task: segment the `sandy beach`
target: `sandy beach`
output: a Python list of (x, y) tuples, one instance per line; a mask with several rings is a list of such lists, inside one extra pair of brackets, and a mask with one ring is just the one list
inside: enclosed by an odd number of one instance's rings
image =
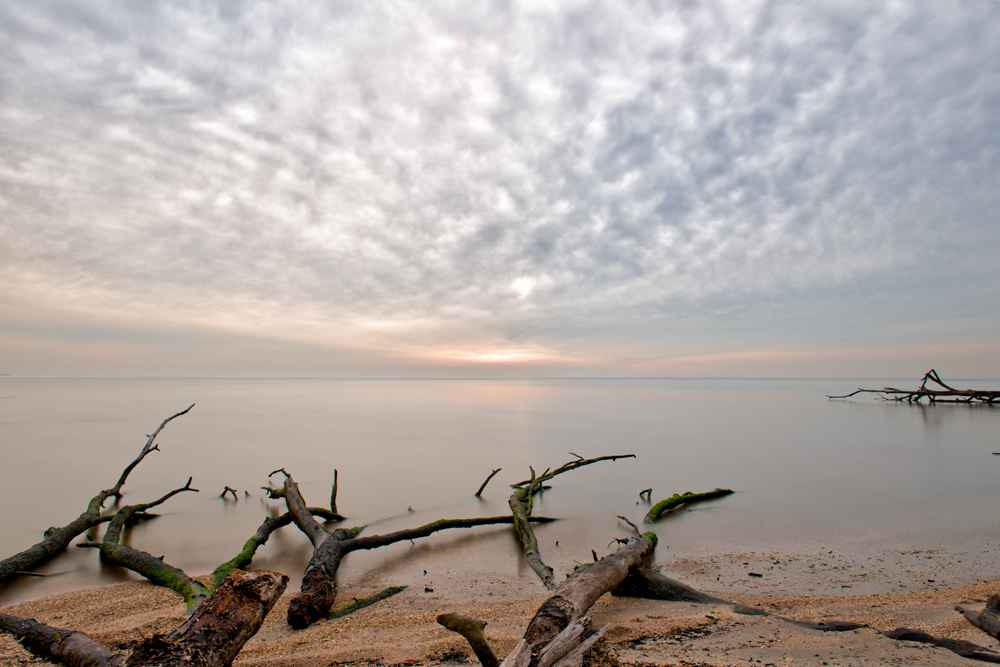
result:
[[(668, 602), (604, 597), (592, 609), (596, 625), (611, 625), (605, 639), (610, 653), (621, 665), (755, 665), (763, 667), (784, 665), (971, 664), (968, 660), (939, 647), (888, 639), (878, 632), (905, 626), (1000, 651), (1000, 644), (970, 624), (953, 609), (956, 603), (981, 608), (990, 594), (1000, 591), (1000, 580), (949, 585), (993, 561), (985, 552), (975, 558), (942, 550), (874, 554), (862, 560), (832, 553), (801, 555), (774, 553), (713, 554), (704, 558), (663, 561), (664, 571), (702, 590), (791, 619), (816, 622), (834, 620), (862, 623), (869, 627), (837, 634), (805, 629), (778, 618), (735, 614), (727, 605)], [(424, 581), (404, 582), (409, 588), (392, 598), (340, 619), (322, 622), (304, 631), (291, 631), (284, 619), (290, 593), (286, 593), (234, 664), (259, 667), (324, 666), (344, 664), (412, 665), (427, 664), (477, 664), (464, 640), (435, 624), (436, 614), (459, 610), (488, 621), (487, 634), (499, 655), (505, 655), (520, 637), (528, 620), (548, 594), (540, 587), (513, 587), (501, 579), (469, 581), (456, 572), (430, 572)], [(183, 621), (185, 609), (173, 593), (144, 582), (134, 581), (72, 592), (7, 607), (2, 611), (85, 632), (110, 647), (125, 651), (148, 634), (170, 631)], [(0, 638), (0, 665), (43, 665), (6, 636)], [(343, 588), (338, 598), (345, 604), (378, 591), (385, 581)]]

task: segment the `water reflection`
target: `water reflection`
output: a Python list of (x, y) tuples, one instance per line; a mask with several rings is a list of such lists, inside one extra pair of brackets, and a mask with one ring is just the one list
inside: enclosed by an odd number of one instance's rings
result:
[[(350, 518), (339, 526), (367, 525), (371, 535), (444, 518), (508, 514), (509, 484), (528, 476), (528, 466), (556, 468), (574, 457), (635, 453), (639, 458), (598, 464), (562, 475), (536, 501), (536, 513), (563, 519), (538, 530), (546, 559), (561, 572), (629, 531), (616, 518), (619, 513), (640, 524), (650, 503), (638, 500), (640, 490), (653, 487), (653, 502), (678, 492), (730, 487), (742, 493), (671, 517), (653, 527), (663, 540), (660, 554), (692, 554), (794, 545), (802, 547), (884, 541), (971, 540), (1000, 529), (995, 464), (987, 448), (996, 449), (997, 406), (935, 405), (826, 400), (841, 387), (831, 381), (556, 380), (35, 380), (0, 378), (7, 399), (0, 420), (0, 448), (8, 478), (8, 497), (31, 497), (33, 502), (0, 518), (0, 541), (8, 556), (38, 541), (41, 529), (73, 519), (99, 489), (109, 486), (141, 447), (144, 434), (177, 409), (197, 401), (197, 407), (160, 434), (160, 449), (134, 471), (125, 488), (127, 502), (150, 501), (194, 475), (199, 494), (183, 493), (157, 509), (161, 517), (129, 528), (124, 540), (194, 574), (206, 573), (233, 557), (266, 517), (284, 513), (283, 504), (262, 497), (267, 473), (283, 466), (296, 478), (309, 505), (325, 505), (336, 466), (339, 470), (339, 507)], [(523, 558), (509, 528), (495, 527), (464, 535), (449, 530), (428, 540), (348, 558), (344, 577), (387, 576), (391, 572), (422, 572), (428, 562), (449, 561), (509, 578), (522, 577)], [(19, 581), (0, 589), (0, 603), (131, 576), (102, 566), (93, 551), (72, 548), (41, 571), (64, 574), (44, 580)], [(312, 552), (308, 540), (292, 526), (276, 532), (259, 551), (254, 564), (292, 574), (294, 587)], [(503, 468), (479, 499), (472, 495), (493, 468)], [(238, 500), (217, 497), (226, 485), (240, 490)], [(103, 528), (88, 537), (101, 539)]]

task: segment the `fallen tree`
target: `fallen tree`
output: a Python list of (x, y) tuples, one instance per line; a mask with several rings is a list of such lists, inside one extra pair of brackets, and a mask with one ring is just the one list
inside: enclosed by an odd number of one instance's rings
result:
[[(290, 601), (287, 617), (290, 626), (297, 629), (305, 628), (329, 614), (337, 595), (335, 578), (342, 559), (352, 551), (373, 549), (398, 542), (426, 537), (436, 532), (448, 529), (513, 523), (513, 518), (508, 516), (461, 519), (443, 519), (418, 527), (375, 536), (360, 536), (366, 526), (328, 531), (319, 523), (307, 506), (292, 476), (282, 469), (274, 473), (283, 473), (285, 479), (281, 495), (285, 500), (291, 519), (310, 540), (314, 548), (313, 554), (304, 572), (299, 594)], [(536, 522), (552, 520), (544, 518), (533, 518)]]
[(168, 634), (156, 634), (144, 640), (128, 655), (113, 651), (81, 633), (50, 626), (26, 619), (0, 614), (0, 629), (11, 634), (32, 654), (54, 663), (75, 667), (106, 667), (110, 665), (124, 665), (128, 667), (228, 667), (247, 641), (257, 632), (266, 616), (286, 588), (288, 577), (280, 573), (263, 570), (248, 572), (237, 570), (232, 572), (218, 589), (204, 601), (186, 622)]
[(522, 545), (526, 561), (542, 582), (545, 587), (551, 590), (555, 588), (553, 569), (545, 564), (541, 557), (537, 540), (530, 524), (534, 495), (543, 488), (544, 483), (559, 475), (584, 466), (603, 461), (612, 461), (625, 458), (635, 458), (634, 454), (605, 456), (587, 459), (570, 452), (577, 459), (552, 470), (547, 469), (537, 478), (533, 467), (529, 467), (531, 478), (511, 485), (515, 489), (508, 500), (512, 513), (515, 531)]
[[(839, 396), (828, 395), (828, 399), (845, 399), (863, 393), (870, 393), (878, 395), (882, 400), (891, 401), (919, 402), (926, 397), (930, 403), (944, 402), (959, 403), (978, 403), (993, 404), (1000, 399), (1000, 391), (992, 390), (957, 389), (946, 384), (939, 376), (935, 370), (931, 369), (924, 376), (919, 388), (915, 390), (903, 390), (890, 387), (885, 387), (881, 389), (859, 389), (848, 394)], [(934, 389), (927, 386), (930, 381), (942, 389)]]
[[(102, 515), (103, 507), (108, 498), (121, 498), (121, 490), (132, 470), (151, 452), (160, 450), (158, 445), (154, 444), (156, 437), (170, 421), (188, 413), (195, 406), (193, 404), (186, 409), (167, 418), (147, 437), (147, 441), (137, 457), (124, 469), (115, 485), (108, 489), (102, 490), (91, 499), (85, 511), (76, 519), (64, 527), (54, 527), (46, 530), (42, 541), (17, 554), (0, 561), (0, 584), (28, 572), (50, 560), (65, 550), (75, 538), (94, 527), (112, 520), (113, 516)], [(141, 513), (133, 513), (132, 520), (143, 518)]]

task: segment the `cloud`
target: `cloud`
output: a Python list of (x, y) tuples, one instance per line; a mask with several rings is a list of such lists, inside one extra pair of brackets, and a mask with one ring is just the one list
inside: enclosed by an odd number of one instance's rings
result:
[[(594, 350), (606, 336), (641, 340), (641, 350), (692, 320), (727, 335), (767, 325), (755, 313), (819, 298), (839, 305), (834, 318), (861, 309), (873, 328), (888, 302), (923, 299), (900, 317), (919, 322), (930, 308), (962, 318), (997, 300), (1000, 116), (1000, 6), (991, 2), (840, 3), (819, 7), (794, 3), (699, 1), (632, 6), (598, 2), (512, 3), (224, 3), (217, 8), (182, 2), (93, 6), (56, 2), (1, 7), (0, 138), (0, 277), (20, 301), (144, 320), (151, 318), (287, 338), (306, 336), (347, 346), (462, 346), (478, 355), (482, 340), (497, 340), (500, 349)], [(980, 284), (980, 300), (965, 299), (964, 280)], [(726, 317), (739, 307), (743, 326)], [(861, 296), (874, 285), (874, 304)]]

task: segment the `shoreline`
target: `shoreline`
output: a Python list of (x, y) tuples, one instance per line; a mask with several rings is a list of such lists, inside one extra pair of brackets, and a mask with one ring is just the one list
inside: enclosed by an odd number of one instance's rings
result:
[[(980, 567), (991, 572), (995, 560), (990, 553), (965, 555), (942, 549), (898, 553), (897, 560), (871, 555), (872, 562), (854, 560), (834, 553), (802, 555), (773, 552), (714, 553), (699, 559), (683, 557), (661, 561), (664, 572), (707, 593), (801, 621), (853, 621), (871, 626), (839, 634), (803, 629), (776, 618), (737, 615), (726, 605), (667, 602), (605, 596), (592, 608), (595, 625), (611, 624), (605, 640), (621, 665), (848, 665), (901, 664), (968, 665), (970, 661), (942, 648), (888, 639), (877, 632), (905, 626), (1000, 651), (1000, 643), (976, 628), (953, 609), (957, 603), (979, 608), (990, 594), (1000, 591), (1000, 576), (978, 583), (925, 582), (923, 590), (888, 590), (884, 579), (894, 574), (900, 583), (926, 577), (927, 572), (943, 572), (961, 559), (965, 576)], [(402, 593), (345, 617), (294, 632), (284, 621), (291, 592), (287, 591), (233, 664), (246, 667), (328, 666), (338, 664), (414, 665), (418, 664), (477, 665), (464, 639), (437, 626), (436, 614), (459, 610), (488, 621), (486, 632), (498, 655), (505, 655), (519, 639), (535, 610), (550, 594), (540, 586), (523, 586), (497, 578), (486, 583), (432, 572), (427, 582), (415, 581)], [(2, 612), (31, 617), (58, 627), (80, 631), (116, 650), (125, 650), (146, 635), (173, 630), (185, 620), (184, 605), (174, 593), (144, 581), (130, 581), (63, 593), (5, 607)], [(387, 583), (377, 576), (341, 584), (338, 606), (379, 591)], [(0, 665), (46, 665), (23, 650), (10, 636), (0, 636)], [(880, 592), (861, 594), (865, 586), (880, 588)]]

